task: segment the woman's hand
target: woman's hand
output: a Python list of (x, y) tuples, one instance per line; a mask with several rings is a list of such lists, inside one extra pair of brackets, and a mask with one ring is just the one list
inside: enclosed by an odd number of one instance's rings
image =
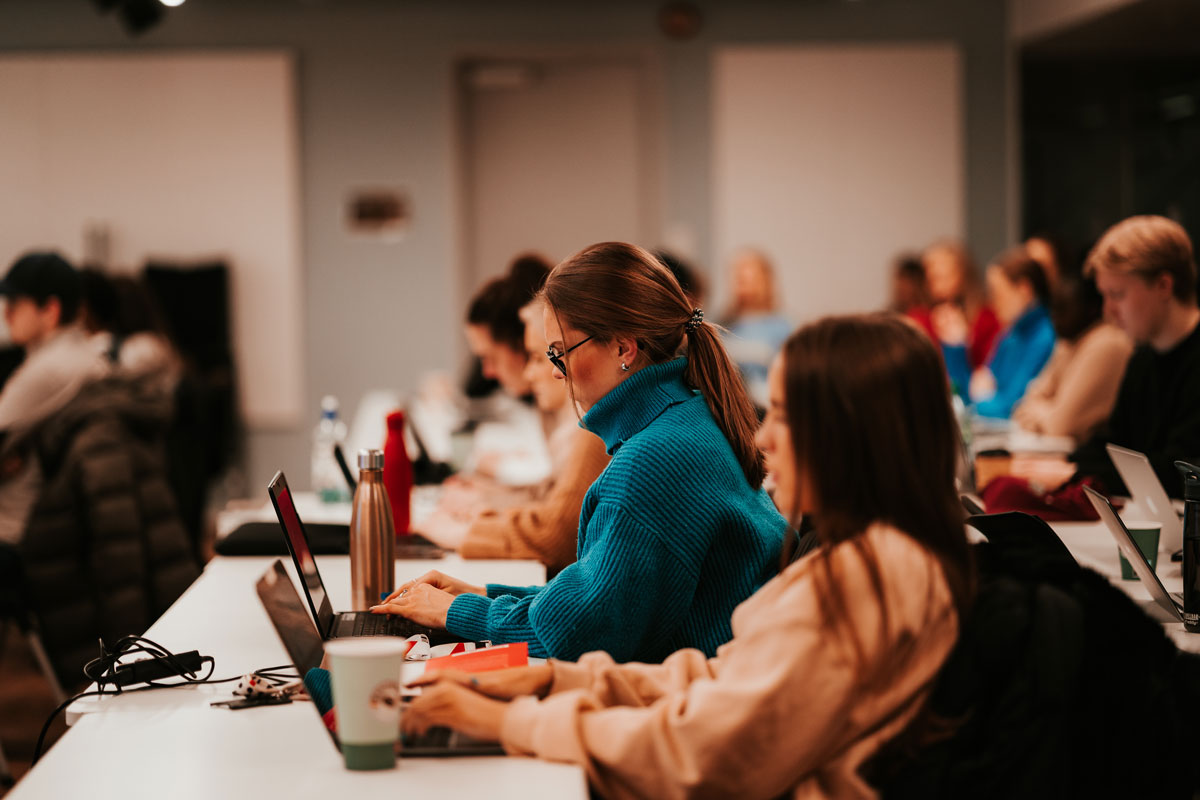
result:
[(549, 690), (553, 679), (553, 667), (548, 663), (517, 667), (476, 674), (470, 674), (457, 670), (444, 670), (420, 677), (407, 684), (412, 687), (424, 687), (433, 685), (440, 681), (455, 683), (495, 699), (508, 700), (521, 696), (530, 695), (545, 697)]
[(455, 681), (441, 680), (427, 686), (419, 697), (414, 698), (404, 709), (401, 716), (401, 727), (404, 733), (420, 735), (433, 726), (450, 727), (474, 738), (489, 741), (499, 741), (506, 703), (484, 696)]
[(455, 513), (439, 508), (422, 522), (414, 527), (415, 531), (425, 536), (439, 546), (444, 548), (457, 550), (461, 547), (474, 520), (474, 516)]
[(454, 595), (428, 584), (419, 584), (407, 590), (397, 593), (387, 600), (369, 609), (374, 614), (394, 614), (403, 616), (421, 625), (432, 628), (445, 629), (448, 612), (454, 599)]
[(977, 402), (989, 399), (995, 396), (998, 386), (994, 375), (988, 367), (980, 367), (974, 371), (970, 379), (968, 394), (973, 401)]
[(961, 309), (954, 305), (947, 303), (942, 303), (931, 310), (931, 324), (935, 334), (942, 343), (953, 346), (966, 344), (968, 332), (968, 325), (965, 315)]
[(486, 596), (486, 588), (468, 583), (464, 581), (448, 576), (436, 570), (432, 570), (413, 580), (403, 583), (390, 595), (384, 599), (383, 603), (393, 603), (419, 585), (428, 585), (441, 590), (453, 596), (466, 593), (472, 593)]

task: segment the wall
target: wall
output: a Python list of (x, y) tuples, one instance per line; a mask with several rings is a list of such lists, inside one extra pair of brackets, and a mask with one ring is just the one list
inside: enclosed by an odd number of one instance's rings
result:
[[(305, 280), (305, 407), (315, 422), (320, 395), (334, 389), (351, 409), (366, 390), (380, 385), (408, 389), (423, 370), (458, 366), (463, 350), (457, 327), (464, 288), (458, 282), (458, 185), (453, 70), (456, 61), (481, 51), (550, 45), (596, 47), (612, 44), (652, 49), (662, 65), (664, 152), (661, 219), (665, 239), (693, 243), (695, 257), (712, 271), (711, 63), (716, 48), (729, 45), (946, 40), (963, 54), (966, 234), (979, 253), (995, 253), (1007, 242), (1006, 21), (1004, 0), (828, 0), (757, 2), (697, 2), (705, 18), (701, 35), (686, 43), (664, 41), (655, 26), (656, 2), (489, 2), (470, 0), (441, 4), (379, 0), (194, 0), (171, 12), (165, 24), (140, 38), (130, 39), (88, 0), (6, 0), (0, 4), (0, 50), (96, 50), (142, 48), (286, 48), (295, 54), (298, 67), (302, 257)], [(391, 244), (347, 236), (339, 220), (346, 190), (363, 184), (407, 186), (414, 203), (414, 224), (402, 241)], [(308, 426), (289, 431), (250, 431), (246, 474), (256, 495), (277, 466), (287, 467), (302, 486), (308, 459)]]

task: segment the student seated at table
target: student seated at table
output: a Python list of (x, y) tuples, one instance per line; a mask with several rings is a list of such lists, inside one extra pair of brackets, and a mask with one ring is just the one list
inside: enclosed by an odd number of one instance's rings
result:
[(946, 366), (952, 382), (960, 391), (967, 386), (966, 400), (974, 405), (976, 413), (983, 417), (1007, 418), (1023, 395), (1029, 383), (1044, 367), (1054, 349), (1055, 333), (1046, 305), (1049, 299), (1048, 283), (1040, 265), (1021, 248), (1014, 248), (1000, 256), (987, 270), (987, 284), (991, 305), (1003, 329), (993, 352), (984, 365), (971, 372), (965, 346), (948, 346), (944, 348)]
[[(928, 247), (921, 256), (932, 308), (930, 313), (933, 332), (945, 351), (954, 348), (965, 348), (968, 367), (967, 374), (986, 363), (992, 351), (1001, 326), (994, 312), (985, 301), (985, 294), (974, 259), (962, 243), (944, 239)], [(966, 382), (956, 387), (961, 393), (966, 391)]]
[[(527, 357), (524, 341), (524, 323), (520, 317), (520, 309), (532, 300), (541, 288), (551, 265), (535, 254), (524, 254), (513, 260), (505, 274), (486, 283), (475, 294), (468, 307), (464, 332), (470, 352), (478, 361), (481, 379), (498, 383), (505, 396), (525, 402), (532, 400), (530, 384), (524, 374)], [(542, 492), (543, 487), (509, 479), (514, 473), (520, 476), (531, 455), (543, 453), (544, 441), (536, 441), (520, 452), (497, 448), (472, 450), (468, 470), (451, 477), (445, 484), (438, 511), (442, 522), (432, 521), (433, 526), (445, 525), (445, 518), (457, 514), (474, 514), (488, 508), (505, 507), (531, 500)], [(548, 435), (555, 419), (543, 416), (541, 434)], [(514, 405), (499, 405), (501, 419), (510, 418)]]
[(1029, 386), (1024, 397), (1013, 413), (1013, 420), (1026, 430), (1054, 436), (1067, 436), (1079, 441), (1084, 440), (1106, 422), (1114, 406), (1122, 374), (1133, 349), (1130, 339), (1120, 328), (1102, 319), (1103, 302), (1092, 279), (1074, 275), (1060, 277), (1052, 314), (1058, 340), (1050, 360), (1039, 376)]
[(486, 508), (478, 513), (461, 513), (454, 509), (441, 509), (419, 526), (420, 532), (442, 545), (457, 549), (466, 558), (535, 558), (555, 573), (575, 560), (578, 519), (585, 493), (609, 461), (602, 439), (579, 425), (579, 417), (574, 403), (570, 401), (565, 383), (555, 378), (553, 365), (545, 358), (546, 340), (543, 321), (543, 302), (536, 301), (525, 306), (520, 314), (525, 326), (524, 339), (528, 357), (524, 372), (540, 411), (556, 420), (546, 441), (553, 468), (553, 476), (545, 494), (533, 502), (505, 509)]
[(553, 660), (545, 664), (484, 674), (438, 673), (406, 710), (402, 725), (410, 732), (441, 724), (502, 743), (510, 753), (582, 764), (595, 791), (603, 797), (874, 797), (858, 770), (879, 748), (902, 732), (913, 741), (938, 729), (922, 709), (929, 689), (956, 640), (959, 622), (972, 600), (974, 575), (954, 483), (957, 435), (940, 356), (927, 336), (895, 316), (826, 318), (793, 334), (769, 374), (771, 405), (759, 435), (776, 487), (775, 500), (786, 516), (813, 515), (821, 542), (819, 550), (793, 562), (733, 613), (734, 638), (713, 659), (696, 650), (679, 650), (660, 665), (617, 664), (605, 653), (590, 653), (574, 664)]
[(531, 655), (573, 659), (590, 650), (605, 649), (617, 660), (659, 661), (680, 647), (694, 647), (711, 656), (731, 635), (731, 611), (774, 575), (786, 525), (763, 489), (763, 456), (754, 442), (755, 411), (717, 332), (689, 302), (675, 279), (651, 254), (630, 244), (594, 244), (556, 266), (544, 287), (547, 356), (585, 414), (581, 424), (602, 439), (612, 460), (584, 497), (578, 532), (578, 559), (542, 587), (474, 586), (434, 571), (401, 587), (374, 610), (396, 613), (469, 639), (499, 642), (528, 641)]

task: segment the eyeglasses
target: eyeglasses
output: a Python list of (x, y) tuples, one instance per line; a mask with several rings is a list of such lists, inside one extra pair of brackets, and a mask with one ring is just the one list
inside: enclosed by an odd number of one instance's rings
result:
[(560, 371), (565, 376), (567, 372), (563, 358), (568, 354), (592, 339), (592, 335), (587, 337), (561, 353), (556, 352), (552, 346), (546, 350), (546, 355), (552, 365)]

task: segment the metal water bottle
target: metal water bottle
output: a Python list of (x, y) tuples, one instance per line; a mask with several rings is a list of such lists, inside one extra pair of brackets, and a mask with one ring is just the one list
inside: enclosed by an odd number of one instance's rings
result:
[(358, 461), (360, 476), (353, 500), (352, 515), (349, 530), (352, 610), (365, 610), (379, 603), (382, 594), (391, 594), (394, 588), (395, 531), (392, 511), (383, 482), (384, 455), (379, 449), (359, 450)]
[(1183, 477), (1185, 506), (1183, 532), (1183, 614), (1185, 629), (1190, 632), (1200, 632), (1200, 468), (1185, 461), (1176, 461), (1175, 465)]

